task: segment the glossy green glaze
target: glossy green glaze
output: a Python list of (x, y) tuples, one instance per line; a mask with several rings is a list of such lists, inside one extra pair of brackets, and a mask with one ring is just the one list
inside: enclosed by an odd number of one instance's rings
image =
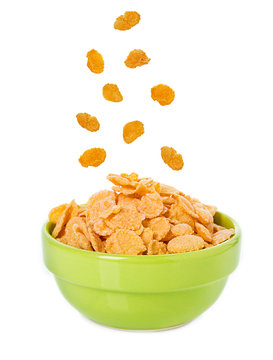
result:
[(193, 319), (202, 313), (215, 302), (222, 291), (229, 275), (236, 267), (239, 261), (240, 243), (240, 228), (231, 218), (221, 213), (217, 213), (215, 217), (216, 223), (228, 227), (234, 227), (236, 232), (231, 239), (217, 246), (194, 252), (178, 254), (147, 256), (139, 256), (113, 255), (86, 251), (67, 246), (57, 241), (50, 235), (54, 225), (49, 222), (45, 224), (42, 231), (44, 260), (47, 267), (54, 275), (61, 292), (68, 301), (85, 316), (101, 324), (118, 328), (140, 330), (162, 329), (180, 325)]

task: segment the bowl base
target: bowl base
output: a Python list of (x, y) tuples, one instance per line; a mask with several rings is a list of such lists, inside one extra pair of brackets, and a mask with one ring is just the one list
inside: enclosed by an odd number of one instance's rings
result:
[(140, 329), (129, 329), (120, 327), (110, 326), (93, 320), (80, 313), (83, 317), (86, 320), (96, 324), (97, 325), (119, 331), (138, 332), (160, 332), (172, 330), (186, 326), (194, 321), (196, 318), (192, 320), (190, 320), (184, 323), (168, 327), (160, 328), (146, 329), (148, 328)]
[(157, 330), (165, 330), (184, 325), (197, 317), (206, 310), (214, 303), (221, 293), (227, 281), (227, 277), (205, 285), (197, 287), (184, 289), (180, 291), (161, 293), (134, 293), (110, 291), (104, 291), (80, 286), (56, 277), (57, 284), (65, 298), (82, 314), (91, 320), (102, 325), (117, 329), (141, 331), (148, 330), (152, 331)]

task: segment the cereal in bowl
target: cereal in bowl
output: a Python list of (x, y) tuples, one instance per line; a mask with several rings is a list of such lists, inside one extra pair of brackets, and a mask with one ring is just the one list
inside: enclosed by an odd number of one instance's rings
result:
[(112, 190), (102, 190), (92, 195), (86, 205), (77, 205), (74, 200), (70, 203), (61, 205), (52, 209), (49, 214), (49, 219), (55, 226), (52, 233), (53, 237), (66, 245), (89, 251), (113, 254), (134, 255), (161, 255), (188, 252), (200, 250), (215, 246), (231, 238), (236, 233), (233, 228), (227, 229), (214, 223), (214, 216), (217, 210), (214, 206), (206, 205), (195, 199), (170, 186), (155, 181), (150, 178), (140, 178), (136, 173), (119, 175), (109, 174), (107, 178), (113, 185)]

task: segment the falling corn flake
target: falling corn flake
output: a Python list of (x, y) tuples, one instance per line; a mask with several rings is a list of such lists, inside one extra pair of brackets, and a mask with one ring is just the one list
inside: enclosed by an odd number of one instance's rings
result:
[(139, 16), (141, 15), (134, 11), (128, 11), (123, 14), (117, 18), (114, 24), (114, 28), (121, 31), (129, 30), (130, 29), (139, 23), (141, 17)]
[(121, 102), (123, 99), (123, 97), (117, 85), (115, 84), (109, 84), (109, 83), (103, 86), (103, 97), (107, 100), (113, 102)]
[(181, 154), (179, 154), (171, 147), (169, 147), (165, 146), (161, 148), (161, 156), (164, 162), (172, 169), (177, 171), (182, 169), (184, 165), (184, 162)]
[(126, 60), (124, 61), (125, 65), (129, 68), (134, 68), (142, 66), (149, 63), (150, 60), (144, 51), (139, 49), (134, 49), (136, 50), (131, 51), (128, 56)]
[(87, 150), (80, 156), (79, 160), (80, 164), (84, 167), (88, 167), (90, 166), (97, 167), (103, 163), (105, 161), (106, 157), (106, 151), (102, 148), (92, 148), (88, 150)]
[(133, 121), (126, 124), (123, 129), (123, 138), (126, 143), (129, 144), (136, 140), (139, 137), (144, 134), (144, 126), (142, 122), (140, 121)]
[(93, 49), (92, 49), (86, 55), (88, 59), (87, 64), (88, 68), (92, 71), (91, 72), (98, 74), (102, 73), (104, 70), (104, 61), (102, 56), (97, 50)]
[(159, 104), (163, 106), (168, 105), (170, 105), (173, 101), (175, 97), (175, 92), (169, 86), (161, 84), (154, 86), (151, 90), (151, 96), (154, 101), (158, 101)]
[(100, 127), (100, 124), (96, 117), (92, 116), (87, 113), (80, 113), (76, 115), (77, 120), (80, 126), (89, 131), (94, 132), (98, 131)]

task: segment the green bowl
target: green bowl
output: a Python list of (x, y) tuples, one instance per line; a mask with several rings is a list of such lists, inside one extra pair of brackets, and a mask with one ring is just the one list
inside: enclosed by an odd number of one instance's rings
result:
[(44, 260), (47, 267), (54, 275), (57, 283), (62, 293), (69, 303), (86, 316), (96, 322), (108, 326), (122, 329), (141, 330), (164, 329), (179, 326), (195, 318), (211, 306), (221, 294), (230, 273), (234, 271), (239, 261), (240, 243), (240, 229), (236, 222), (226, 215), (218, 212), (215, 216), (215, 222), (222, 226), (235, 228), (235, 235), (229, 240), (217, 246), (198, 251), (187, 253), (149, 256), (115, 255), (86, 251), (65, 245), (55, 240), (51, 235), (54, 225), (49, 222), (45, 224), (42, 230)]

